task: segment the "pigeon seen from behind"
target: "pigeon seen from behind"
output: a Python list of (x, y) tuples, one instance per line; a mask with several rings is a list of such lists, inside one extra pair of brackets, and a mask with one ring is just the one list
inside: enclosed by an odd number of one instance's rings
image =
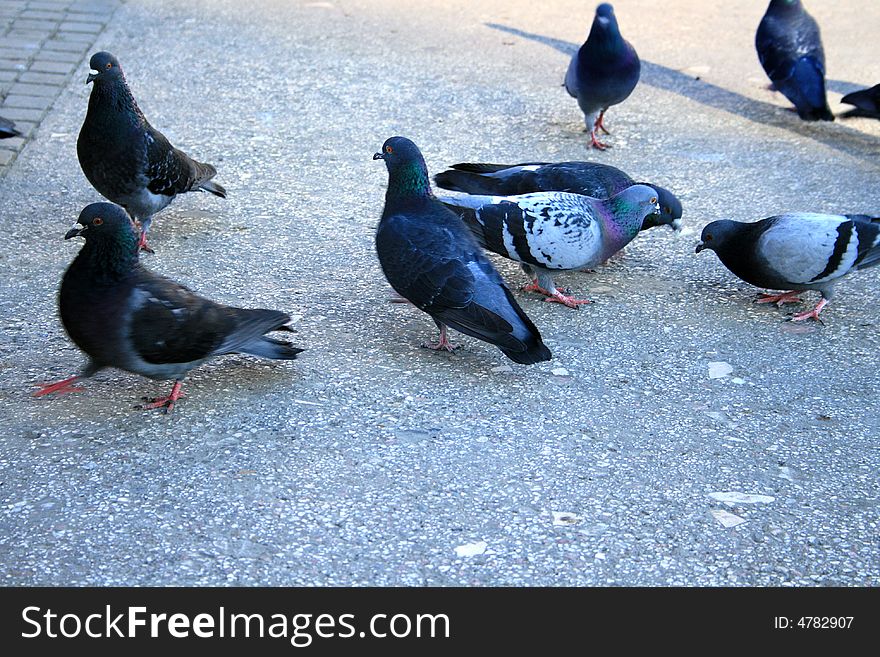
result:
[(212, 179), (217, 173), (212, 165), (198, 162), (173, 146), (164, 135), (150, 125), (135, 101), (117, 58), (108, 52), (97, 52), (90, 60), (91, 70), (86, 82), (93, 84), (86, 116), (77, 140), (77, 154), (84, 174), (97, 191), (109, 200), (122, 206), (141, 227), (140, 248), (147, 251), (147, 233), (154, 215), (171, 203), (178, 194), (193, 191), (205, 191), (226, 199), (226, 190)]
[(834, 117), (827, 103), (825, 83), (825, 58), (818, 25), (805, 9), (800, 0), (772, 0), (757, 29), (755, 42), (759, 60), (776, 89), (792, 102), (800, 118), (807, 121), (825, 120), (833, 121)]
[(836, 282), (845, 275), (880, 263), (880, 219), (862, 215), (840, 215), (809, 213), (788, 213), (750, 223), (722, 220), (711, 222), (704, 228), (696, 253), (706, 249), (715, 251), (722, 263), (739, 278), (758, 287), (786, 291), (780, 294), (762, 294), (757, 302), (781, 304), (800, 301), (799, 294), (806, 290), (818, 290), (823, 297), (813, 310), (794, 315), (791, 320), (819, 319), (819, 314), (833, 296)]
[(15, 126), (14, 122), (1, 116), (0, 118), (0, 139), (22, 136), (20, 132), (13, 126)]
[(640, 75), (640, 60), (633, 46), (622, 38), (612, 4), (602, 3), (597, 8), (588, 38), (571, 60), (564, 81), (564, 85), (569, 95), (575, 98), (584, 114), (586, 127), (590, 134), (592, 147), (603, 150), (609, 147), (597, 138), (597, 129), (609, 134), (602, 121), (608, 108), (626, 100), (637, 85)]
[(841, 115), (846, 118), (853, 117), (863, 117), (880, 119), (880, 83), (870, 88), (852, 92), (846, 95), (841, 99), (841, 103), (852, 105), (856, 108), (850, 110)]
[(445, 189), (479, 195), (509, 196), (538, 192), (557, 191), (575, 193), (602, 199), (610, 197), (635, 184), (651, 186), (657, 193), (660, 211), (645, 218), (641, 230), (664, 225), (676, 230), (681, 228), (682, 206), (677, 197), (666, 189), (652, 183), (638, 183), (623, 171), (613, 166), (594, 162), (570, 161), (555, 163), (532, 162), (512, 165), (481, 163), (461, 163), (452, 165), (449, 169), (434, 176), (436, 184)]
[(471, 195), (438, 198), (460, 215), (482, 246), (504, 257), (520, 262), (522, 269), (535, 281), (522, 289), (545, 294), (545, 301), (557, 302), (573, 308), (590, 301), (574, 299), (562, 293), (555, 285), (552, 272), (590, 268), (605, 261), (629, 243), (638, 233), (645, 217), (657, 211), (657, 193), (653, 188), (643, 185), (633, 185), (606, 200), (564, 192), (541, 192), (508, 197)]
[(59, 294), (59, 309), (62, 322), (71, 339), (90, 359), (80, 374), (56, 383), (43, 385), (34, 395), (75, 391), (74, 383), (106, 367), (114, 367), (154, 379), (175, 381), (169, 395), (150, 401), (144, 408), (164, 408), (169, 413), (181, 395), (182, 381), (189, 370), (216, 356), (234, 353), (243, 353), (270, 359), (292, 360), (303, 350), (265, 334), (274, 331), (288, 331), (289, 316), (277, 310), (244, 309), (222, 305), (200, 297), (178, 283), (149, 271), (139, 263), (138, 232), (121, 207), (107, 203), (93, 203), (83, 209), (74, 228), (65, 235), (65, 239), (81, 236), (87, 241), (63, 276)]
[(532, 364), (552, 359), (551, 352), (544, 344), (537, 328), (524, 312), (460, 219), (435, 198), (431, 191), (427, 169), (421, 153), (413, 142), (403, 137), (391, 137), (372, 158), (384, 160), (389, 176), (384, 209), (376, 234), (376, 248), (380, 264), (387, 279), (396, 292), (432, 317), (440, 330), (439, 343), (422, 345), (430, 349), (453, 351), (456, 347), (447, 339), (447, 326), (496, 346), (510, 359), (520, 364)]

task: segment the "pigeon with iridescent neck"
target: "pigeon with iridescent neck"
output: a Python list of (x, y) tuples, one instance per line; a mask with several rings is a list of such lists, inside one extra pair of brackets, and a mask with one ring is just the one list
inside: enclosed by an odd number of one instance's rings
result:
[(475, 196), (439, 197), (440, 201), (458, 213), (477, 239), (486, 249), (521, 263), (522, 270), (534, 280), (524, 290), (538, 292), (546, 296), (545, 301), (557, 302), (573, 308), (590, 301), (571, 298), (564, 294), (555, 286), (552, 272), (589, 269), (605, 261), (620, 250), (636, 237), (646, 216), (657, 213), (657, 191), (645, 185), (633, 185), (607, 200), (563, 192), (543, 192), (511, 196)]
[(79, 226), (70, 230), (64, 238), (85, 237), (85, 244), (64, 274), (59, 293), (60, 316), (68, 335), (90, 359), (79, 375), (51, 384), (42, 385), (35, 395), (76, 391), (75, 383), (106, 367), (114, 367), (154, 379), (175, 381), (170, 395), (153, 400), (142, 408), (163, 408), (169, 413), (181, 395), (182, 381), (189, 370), (216, 356), (235, 353), (244, 353), (264, 358), (290, 360), (303, 350), (264, 334), (275, 331), (292, 331), (286, 325), (291, 318), (283, 312), (261, 309), (245, 309), (222, 305), (199, 296), (174, 281), (149, 271), (139, 263), (138, 231), (121, 207), (107, 203), (94, 203), (84, 208), (78, 219)]
[(715, 251), (722, 263), (733, 273), (746, 282), (759, 287), (786, 291), (779, 294), (763, 294), (756, 302), (781, 304), (801, 301), (799, 294), (807, 290), (818, 290), (823, 297), (814, 309), (794, 315), (792, 321), (816, 319), (833, 296), (836, 283), (840, 278), (854, 271), (880, 264), (880, 219), (865, 215), (838, 215), (811, 213), (789, 213), (770, 217), (753, 223), (722, 220), (712, 222), (705, 227), (696, 251), (709, 250)]
[(376, 248), (380, 264), (387, 279), (396, 292), (432, 317), (440, 330), (439, 343), (422, 345), (435, 350), (453, 351), (457, 348), (447, 339), (447, 327), (497, 346), (505, 356), (518, 363), (533, 364), (551, 359), (551, 352), (544, 344), (537, 328), (518, 304), (502, 279), (459, 218), (432, 195), (424, 158), (415, 143), (403, 137), (391, 137), (373, 159), (384, 159), (389, 176), (384, 209), (376, 234)]
[(150, 125), (138, 106), (129, 88), (118, 60), (109, 52), (99, 52), (92, 56), (90, 63), (91, 70), (86, 82), (93, 84), (86, 116), (77, 140), (77, 154), (84, 174), (97, 191), (109, 200), (122, 206), (141, 227), (140, 248), (148, 251), (147, 234), (154, 215), (170, 204), (178, 194), (193, 191), (205, 191), (226, 199), (226, 190), (212, 179), (217, 173), (212, 165), (198, 162), (173, 146), (164, 135)]
[(622, 37), (612, 5), (608, 3), (598, 5), (588, 38), (571, 60), (564, 81), (564, 85), (569, 95), (575, 98), (584, 114), (586, 127), (590, 134), (592, 147), (603, 150), (609, 147), (597, 138), (597, 129), (609, 134), (603, 123), (604, 115), (610, 106), (621, 103), (629, 97), (639, 81), (641, 64), (634, 47)]

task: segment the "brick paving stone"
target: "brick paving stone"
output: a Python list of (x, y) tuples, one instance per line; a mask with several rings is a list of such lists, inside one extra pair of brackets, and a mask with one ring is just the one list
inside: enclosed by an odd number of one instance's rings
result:
[(27, 143), (63, 88), (84, 59), (97, 37), (112, 17), (114, 11), (125, 0), (0, 0), (0, 114), (16, 122), (16, 126), (26, 137), (4, 140), (0, 145), (0, 178)]

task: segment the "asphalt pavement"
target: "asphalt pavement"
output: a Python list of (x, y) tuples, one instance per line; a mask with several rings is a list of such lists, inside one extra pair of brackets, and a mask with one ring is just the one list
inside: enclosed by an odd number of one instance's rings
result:
[[(781, 95), (769, 92), (753, 46), (765, 1), (620, 0), (614, 4), (622, 30), (644, 60), (642, 80), (629, 100), (607, 112), (612, 150), (590, 151), (580, 111), (561, 86), (570, 53), (585, 39), (595, 6), (575, 0), (307, 1), (129, 0), (117, 8), (92, 47), (117, 54), (144, 113), (177, 147), (216, 167), (230, 198), (191, 194), (179, 198), (153, 222), (146, 265), (220, 302), (285, 310), (294, 317), (294, 344), (307, 349), (295, 362), (267, 362), (244, 356), (221, 357), (190, 373), (185, 397), (171, 415), (134, 409), (141, 397), (166, 394), (171, 385), (108, 369), (85, 383), (85, 392), (51, 398), (32, 398), (36, 384), (74, 375), (85, 360), (58, 322), (55, 298), (61, 275), (81, 245), (62, 239), (85, 204), (101, 200), (80, 171), (74, 148), (89, 96), (84, 58), (0, 181), (0, 423), (0, 583), (7, 585), (664, 585), (876, 586), (880, 584), (878, 403), (879, 269), (858, 272), (841, 283), (820, 324), (785, 321), (808, 304), (783, 309), (753, 304), (756, 290), (732, 276), (711, 253), (693, 254), (702, 226), (715, 219), (755, 220), (789, 210), (880, 214), (880, 120), (854, 119), (817, 124), (800, 122)], [(677, 192), (684, 206), (684, 231), (649, 230), (596, 273), (569, 273), (557, 281), (596, 303), (576, 311), (516, 292), (554, 354), (552, 362), (520, 367), (487, 344), (459, 335), (465, 349), (450, 355), (418, 347), (436, 333), (430, 318), (411, 307), (394, 303), (375, 256), (373, 236), (383, 205), (387, 173), (371, 155), (396, 133), (420, 145), (432, 174), (460, 161), (596, 160)], [(832, 111), (845, 92), (880, 82), (879, 5), (875, 0), (807, 1), (823, 30)], [(512, 288), (526, 281), (514, 262), (494, 260)]]

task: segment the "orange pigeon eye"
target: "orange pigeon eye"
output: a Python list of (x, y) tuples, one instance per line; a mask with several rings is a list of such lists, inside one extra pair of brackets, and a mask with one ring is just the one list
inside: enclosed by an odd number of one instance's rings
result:
[(99, 226), (103, 224), (104, 222), (102, 218), (98, 217), (97, 217), (93, 220), (92, 224), (95, 226)]
[(655, 203), (657, 202), (657, 198), (656, 197), (652, 197), (650, 201), (650, 203), (654, 204)]
[(390, 154), (391, 153), (393, 152), (393, 149), (390, 145), (385, 147), (386, 152)]
[(106, 69), (111, 69), (112, 67), (112, 62), (108, 62), (106, 66)]

